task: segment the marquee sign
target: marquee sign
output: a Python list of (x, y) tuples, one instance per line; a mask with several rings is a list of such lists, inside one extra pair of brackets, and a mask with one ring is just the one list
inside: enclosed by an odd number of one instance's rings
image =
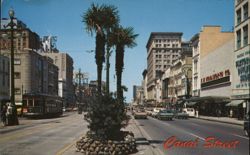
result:
[(201, 79), (201, 83), (205, 83), (216, 80), (220, 79), (224, 77), (230, 76), (230, 70), (228, 69), (223, 72), (224, 71), (222, 71), (209, 76), (205, 77)]
[(221, 84), (225, 84), (229, 82), (230, 82), (230, 71), (228, 68), (227, 70), (216, 73), (208, 76), (201, 79), (201, 88), (206, 88), (212, 86), (218, 85)]

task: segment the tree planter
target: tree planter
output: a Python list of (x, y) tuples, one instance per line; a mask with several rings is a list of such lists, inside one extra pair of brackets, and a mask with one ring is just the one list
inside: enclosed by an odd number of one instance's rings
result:
[(84, 154), (85, 155), (126, 155), (131, 154), (137, 152), (136, 147), (135, 139), (132, 132), (125, 132), (126, 136), (125, 136), (124, 140), (119, 141), (111, 140), (100, 140), (92, 138), (87, 134), (87, 135), (83, 137), (78, 141), (76, 143), (76, 152), (80, 152)]

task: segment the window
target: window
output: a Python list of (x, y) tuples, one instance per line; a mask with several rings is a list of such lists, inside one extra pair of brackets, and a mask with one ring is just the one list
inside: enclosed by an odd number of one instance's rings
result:
[(15, 94), (20, 95), (21, 93), (21, 89), (19, 88), (15, 88)]
[(197, 77), (194, 77), (194, 90), (198, 89), (197, 88)]
[(19, 59), (14, 59), (14, 65), (20, 65), (21, 64), (21, 60)]
[(237, 10), (236, 15), (237, 13), (237, 23), (238, 25), (241, 21), (241, 9)]
[(21, 76), (20, 72), (15, 72), (14, 75), (15, 80), (16, 79), (20, 79), (21, 77)]
[(248, 18), (248, 3), (246, 3), (243, 7), (243, 16), (244, 20)]
[(243, 46), (246, 46), (248, 43), (248, 25), (247, 25), (243, 27)]
[(239, 30), (236, 32), (237, 38), (237, 48), (238, 50), (241, 46), (241, 30)]
[(197, 61), (194, 61), (194, 73), (197, 73)]

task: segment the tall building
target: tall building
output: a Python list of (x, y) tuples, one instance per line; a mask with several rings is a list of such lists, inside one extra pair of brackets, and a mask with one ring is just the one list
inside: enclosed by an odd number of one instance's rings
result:
[[(23, 50), (28, 49), (36, 50), (40, 49), (40, 39), (38, 35), (34, 32), (27, 28), (20, 28), (14, 30), (14, 50), (17, 52), (19, 52)], [(6, 35), (6, 39), (5, 37), (2, 37), (0, 40), (0, 52), (1, 54), (1, 50), (6, 50), (11, 48), (11, 45), (10, 40), (7, 36), (6, 34), (10, 34), (10, 29), (6, 29), (8, 28), (4, 29), (1, 29), (0, 34), (2, 36)]]
[(233, 54), (234, 52), (234, 58), (233, 62), (234, 66), (233, 76), (232, 93), (231, 99), (240, 101), (238, 103), (243, 103), (242, 107), (244, 108), (244, 113), (249, 112), (250, 96), (250, 45), (249, 47), (250, 40), (249, 36), (250, 22), (249, 13), (250, 9), (249, 6), (250, 0), (235, 0), (235, 7), (234, 9), (235, 15), (234, 32), (235, 40), (234, 44), (235, 48)]
[(143, 76), (142, 86), (143, 88), (143, 99), (145, 103), (148, 99), (147, 90), (147, 78), (148, 80), (147, 75), (147, 70), (145, 69), (142, 74)]
[(1, 87), (0, 92), (0, 111), (2, 107), (2, 105), (5, 101), (10, 99), (10, 86), (9, 79), (10, 75), (9, 68), (10, 68), (9, 66), (10, 62), (8, 61), (10, 61), (8, 57), (1, 55), (0, 56), (0, 89)]
[(155, 100), (156, 96), (156, 92), (154, 87), (155, 87), (157, 79), (161, 78), (163, 72), (169, 67), (173, 64), (173, 62), (179, 58), (181, 50), (182, 50), (181, 45), (182, 32), (152, 32), (150, 35), (149, 39), (146, 46), (147, 50), (147, 76), (148, 80), (147, 85), (148, 99), (151, 100)]
[(54, 53), (42, 52), (38, 54), (40, 54), (44, 56), (51, 57), (49, 58), (53, 59), (54, 64), (59, 68), (58, 75), (58, 85), (59, 91), (58, 89), (59, 94), (58, 95), (63, 98), (64, 102), (64, 105), (67, 106), (74, 104), (74, 95), (73, 76), (73, 59), (66, 53)]

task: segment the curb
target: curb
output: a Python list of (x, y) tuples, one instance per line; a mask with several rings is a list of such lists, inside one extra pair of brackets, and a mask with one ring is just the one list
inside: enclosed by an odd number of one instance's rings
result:
[(138, 125), (138, 120), (137, 122), (134, 118), (135, 125), (141, 134), (145, 139), (145, 140), (147, 143), (149, 148), (152, 153), (152, 155), (164, 155), (164, 153), (158, 148), (153, 145), (151, 145), (148, 139), (152, 140), (152, 139), (146, 132), (143, 128)]
[(217, 122), (221, 123), (230, 124), (241, 126), (245, 125), (244, 124), (243, 121), (240, 125), (240, 123), (230, 122), (218, 120), (215, 120), (207, 118), (203, 118), (197, 117), (199, 118), (195, 117), (193, 118), (197, 119), (201, 119), (204, 120)]

